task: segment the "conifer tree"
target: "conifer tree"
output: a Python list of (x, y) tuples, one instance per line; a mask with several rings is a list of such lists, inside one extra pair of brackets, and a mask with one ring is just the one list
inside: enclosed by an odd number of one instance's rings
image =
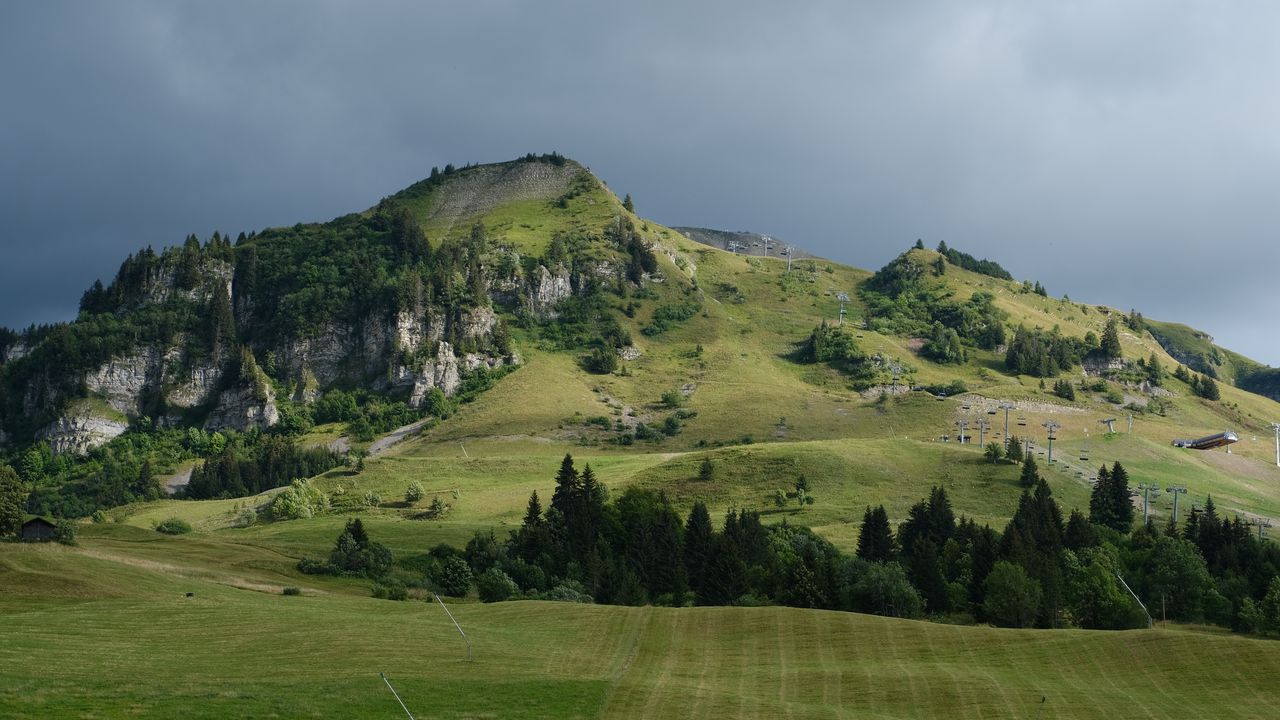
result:
[(1010, 435), (1007, 439), (1005, 445), (1005, 456), (1010, 460), (1016, 463), (1023, 463), (1024, 456), (1022, 444), (1021, 440), (1015, 435)]
[(873, 509), (869, 505), (865, 510), (862, 525), (859, 532), (857, 547), (857, 556), (872, 562), (889, 562), (893, 557), (893, 538), (886, 511), (882, 504)]
[(1035, 486), (1040, 477), (1037, 464), (1033, 456), (1028, 454), (1024, 458), (1019, 483), (1023, 488), (1030, 488)]
[(705, 504), (697, 500), (692, 508), (686, 521), (684, 537), (684, 560), (686, 573), (690, 587), (697, 597), (701, 597), (704, 590), (704, 579), (711, 557), (713, 538), (713, 531), (709, 514)]
[(21, 526), (23, 519), (23, 506), (26, 496), (22, 481), (16, 472), (9, 465), (0, 465), (0, 537), (16, 533)]
[(1108, 320), (1101, 339), (1099, 350), (1103, 357), (1110, 359), (1120, 358), (1122, 355), (1122, 351), (1118, 333), (1118, 325), (1115, 319), (1113, 318)]

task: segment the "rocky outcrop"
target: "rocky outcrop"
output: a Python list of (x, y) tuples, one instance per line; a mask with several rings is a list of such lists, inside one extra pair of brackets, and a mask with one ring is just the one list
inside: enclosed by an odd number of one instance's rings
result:
[(1105, 358), (1087, 357), (1082, 362), (1082, 366), (1084, 375), (1089, 376), (1099, 376), (1125, 369), (1125, 361), (1120, 358), (1109, 359)]
[(565, 193), (574, 178), (585, 172), (579, 164), (570, 161), (559, 165), (541, 162), (511, 163), (466, 168), (451, 177), (451, 181), (437, 189), (433, 195), (428, 220), (436, 224), (449, 225), (482, 215), (504, 204), (530, 200), (552, 200)]
[(227, 428), (244, 431), (254, 428), (264, 429), (275, 425), (279, 420), (279, 415), (275, 400), (274, 392), (269, 385), (260, 385), (256, 383), (245, 383), (223, 391), (219, 397), (218, 404), (205, 421), (204, 429), (208, 431)]
[(540, 317), (546, 318), (555, 316), (555, 307), (563, 300), (569, 297), (572, 293), (572, 285), (569, 272), (564, 266), (558, 265), (554, 274), (545, 267), (540, 264), (529, 279), (529, 299), (534, 313)]
[(434, 356), (415, 367), (400, 365), (393, 367), (382, 389), (409, 391), (408, 405), (419, 409), (433, 388), (438, 389), (446, 396), (452, 396), (459, 389), (463, 375), (482, 368), (495, 369), (508, 365), (519, 364), (520, 358), (516, 355), (501, 357), (470, 353), (458, 357), (449, 342), (439, 342)]
[(139, 415), (142, 398), (148, 390), (157, 386), (160, 381), (159, 375), (163, 370), (163, 357), (156, 349), (147, 349), (137, 354), (113, 360), (85, 374), (84, 383), (89, 392), (104, 399), (115, 411), (127, 415)]
[(196, 365), (183, 374), (180, 380), (165, 395), (165, 402), (169, 407), (187, 409), (202, 405), (210, 399), (221, 381), (223, 374), (222, 366), (211, 361)]
[(118, 417), (107, 417), (103, 414), (85, 410), (81, 410), (62, 417), (37, 432), (37, 439), (47, 441), (52, 452), (57, 455), (68, 454), (83, 454), (99, 446), (124, 433), (128, 427), (128, 421)]

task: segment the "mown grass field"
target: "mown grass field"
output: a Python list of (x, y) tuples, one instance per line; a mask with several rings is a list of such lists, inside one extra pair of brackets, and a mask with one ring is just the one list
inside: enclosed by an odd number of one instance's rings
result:
[[(252, 565), (215, 577), (186, 574), (130, 555), (115, 556), (90, 537), (80, 548), (6, 545), (0, 553), (0, 704), (8, 718), (94, 717), (396, 717), (401, 712), (377, 674), (385, 671), (417, 717), (586, 718), (854, 718), (1108, 718), (1272, 718), (1280, 701), (1274, 682), (1280, 667), (1273, 643), (1183, 627), (1123, 632), (996, 630), (785, 608), (628, 608), (532, 602), (451, 605), (474, 645), (474, 660), (467, 663), (461, 639), (438, 607), (421, 601), (393, 602), (366, 598), (330, 580), (298, 597), (280, 596), (273, 575)], [(194, 538), (175, 538), (165, 543), (178, 546)]]

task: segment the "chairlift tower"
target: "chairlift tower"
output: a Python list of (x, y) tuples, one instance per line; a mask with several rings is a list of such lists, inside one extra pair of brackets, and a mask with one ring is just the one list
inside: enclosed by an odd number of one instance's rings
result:
[(794, 247), (788, 245), (785, 249), (785, 253), (787, 257), (787, 265), (786, 272), (789, 274), (791, 268), (791, 264), (794, 253)]
[(969, 425), (969, 420), (966, 418), (962, 418), (956, 422), (960, 430), (959, 441), (961, 444), (965, 444), (968, 439), (967, 433), (967, 429)]
[(1143, 502), (1143, 517), (1144, 525), (1148, 524), (1150, 507), (1151, 493), (1160, 491), (1160, 487), (1153, 483), (1140, 483), (1137, 488), (1142, 492)]
[(1265, 530), (1272, 527), (1272, 523), (1268, 520), (1261, 518), (1259, 518), (1257, 522), (1258, 530), (1258, 537), (1260, 543), (1265, 539)]
[(975, 422), (980, 432), (979, 446), (985, 448), (985, 434), (989, 426), (989, 421), (984, 417)]
[(1280, 422), (1273, 422), (1271, 425), (1275, 433), (1275, 443), (1276, 463), (1277, 467), (1280, 467)]
[(1186, 487), (1182, 486), (1171, 486), (1166, 488), (1166, 492), (1173, 494), (1173, 520), (1176, 524), (1179, 516), (1178, 509), (1178, 501), (1179, 495), (1186, 494), (1188, 491)]
[(1117, 420), (1116, 418), (1109, 418), (1107, 419), (1099, 420), (1099, 424), (1105, 424), (1107, 427), (1107, 434), (1110, 435), (1115, 433), (1114, 424)]
[(1054, 420), (1049, 420), (1042, 424), (1048, 430), (1048, 449), (1047, 464), (1051, 465), (1053, 461), (1052, 450), (1053, 442), (1056, 438), (1056, 431), (1062, 426)]
[(896, 385), (899, 378), (902, 373), (902, 367), (900, 362), (895, 359), (891, 359), (888, 364), (892, 378), (891, 393), (891, 397), (896, 396)]
[[(1004, 436), (1007, 442), (1009, 435), (1009, 411), (1016, 408), (1012, 403), (1007, 402), (1003, 402), (999, 407), (1004, 410)], [(1280, 436), (1280, 431), (1278, 431), (1278, 436)]]
[(1128, 435), (1132, 435), (1133, 423), (1133, 416), (1130, 412), (1127, 416), (1128, 429), (1127, 432)]
[(846, 306), (849, 301), (849, 295), (845, 292), (840, 292), (835, 296), (840, 303), (838, 324), (842, 326), (847, 312)]

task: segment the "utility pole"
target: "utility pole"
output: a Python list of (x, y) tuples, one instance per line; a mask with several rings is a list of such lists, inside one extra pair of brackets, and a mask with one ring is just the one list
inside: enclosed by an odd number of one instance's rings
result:
[(1179, 495), (1188, 493), (1188, 489), (1183, 486), (1171, 486), (1166, 488), (1166, 492), (1173, 494), (1173, 520), (1176, 525), (1178, 519), (1178, 501)]
[(1277, 467), (1280, 467), (1280, 423), (1274, 422), (1270, 424), (1275, 432), (1276, 463)]
[[(1000, 406), (1004, 411), (1004, 436), (1007, 442), (1009, 435), (1009, 430), (1008, 426), (1009, 420), (1009, 410), (1016, 408), (1012, 403), (1004, 402)], [(1280, 431), (1278, 431), (1278, 437), (1280, 437)]]
[(1051, 465), (1053, 461), (1052, 450), (1053, 441), (1056, 439), (1056, 431), (1062, 426), (1055, 421), (1051, 420), (1042, 424), (1048, 431), (1048, 455), (1047, 464)]

